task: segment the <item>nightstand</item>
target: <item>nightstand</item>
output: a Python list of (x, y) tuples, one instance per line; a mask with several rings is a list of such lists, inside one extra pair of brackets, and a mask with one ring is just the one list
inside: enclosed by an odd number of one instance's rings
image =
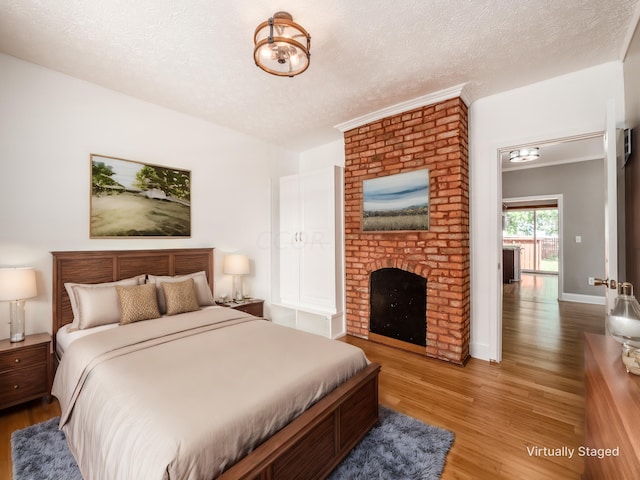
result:
[(263, 308), (264, 300), (256, 299), (249, 299), (239, 303), (231, 303), (224, 306), (245, 312), (255, 316), (262, 317), (263, 315)]
[(50, 401), (51, 379), (52, 375), (51, 366), (51, 336), (47, 332), (26, 336), (24, 341), (12, 343), (7, 339), (0, 340), (0, 409), (2, 409), (44, 396)]

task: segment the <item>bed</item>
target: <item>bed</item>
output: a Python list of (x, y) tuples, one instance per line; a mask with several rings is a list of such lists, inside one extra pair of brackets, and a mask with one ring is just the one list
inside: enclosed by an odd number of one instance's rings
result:
[[(57, 343), (59, 329), (68, 329), (74, 318), (65, 283), (96, 284), (141, 276), (173, 276), (205, 271), (209, 291), (213, 291), (213, 248), (191, 249), (53, 252), (53, 327), (54, 349), (62, 360), (55, 379), (63, 413), (61, 423), (75, 457), (87, 476), (130, 478), (313, 479), (326, 477), (377, 421), (378, 403), (377, 378), (380, 366), (361, 360), (351, 346), (289, 329), (232, 309), (212, 306), (192, 312), (132, 324), (119, 328), (105, 328), (63, 347)], [(308, 380), (316, 370), (323, 372), (317, 385)], [(138, 388), (138, 380), (158, 382)], [(300, 364), (303, 371), (288, 370), (293, 364)], [(214, 370), (223, 377), (208, 377)], [(147, 331), (153, 322), (153, 334), (149, 337)], [(182, 438), (186, 431), (196, 439)], [(76, 359), (84, 359), (91, 371)], [(110, 466), (93, 467), (101, 462)], [(211, 422), (211, 432), (204, 424)], [(309, 385), (299, 387), (300, 380)], [(122, 435), (125, 429), (131, 438)]]

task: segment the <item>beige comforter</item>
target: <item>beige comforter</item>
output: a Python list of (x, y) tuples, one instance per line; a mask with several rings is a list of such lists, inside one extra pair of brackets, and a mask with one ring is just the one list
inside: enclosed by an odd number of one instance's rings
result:
[(366, 366), (367, 361), (362, 351), (350, 345), (283, 327), (231, 309), (213, 308), (190, 313), (130, 324), (78, 339), (69, 348), (62, 359), (54, 380), (53, 393), (60, 401), (62, 412), (60, 426), (64, 431), (84, 478), (88, 480), (212, 479), (342, 382)]

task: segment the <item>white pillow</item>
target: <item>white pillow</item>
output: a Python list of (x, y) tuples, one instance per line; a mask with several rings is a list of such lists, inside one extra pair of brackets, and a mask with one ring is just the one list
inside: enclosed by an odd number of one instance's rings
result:
[(65, 287), (69, 296), (74, 319), (70, 326), (69, 331), (113, 323), (118, 323), (120, 319), (120, 309), (118, 296), (114, 285), (127, 286), (141, 285), (145, 283), (145, 274), (117, 281), (93, 284), (64, 283)]
[(148, 275), (147, 283), (155, 283), (159, 307), (162, 314), (166, 314), (166, 303), (161, 283), (181, 282), (189, 278), (193, 278), (197, 300), (200, 307), (206, 306), (215, 305), (214, 299), (208, 283), (205, 271), (200, 271), (191, 274), (172, 276), (162, 276)]

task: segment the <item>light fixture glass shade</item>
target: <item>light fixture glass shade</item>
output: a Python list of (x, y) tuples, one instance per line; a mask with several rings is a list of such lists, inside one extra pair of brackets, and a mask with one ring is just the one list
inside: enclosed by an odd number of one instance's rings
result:
[(608, 329), (609, 333), (614, 339), (623, 344), (622, 355), (623, 362), (628, 372), (640, 375), (640, 305), (633, 294), (633, 285), (627, 282), (618, 283), (618, 294), (613, 308), (608, 317)]
[(19, 342), (25, 340), (25, 303), (24, 299), (36, 296), (37, 292), (35, 272), (32, 268), (0, 268), (0, 301), (10, 301), (10, 342)]
[(539, 159), (539, 147), (533, 147), (531, 148), (523, 148), (516, 150), (510, 151), (510, 162), (515, 163), (520, 163), (532, 161)]
[(276, 12), (273, 16), (258, 26), (254, 35), (254, 59), (257, 66), (272, 75), (293, 77), (305, 71), (310, 65), (310, 36), (304, 28), (293, 21), (292, 16), (286, 12)]

